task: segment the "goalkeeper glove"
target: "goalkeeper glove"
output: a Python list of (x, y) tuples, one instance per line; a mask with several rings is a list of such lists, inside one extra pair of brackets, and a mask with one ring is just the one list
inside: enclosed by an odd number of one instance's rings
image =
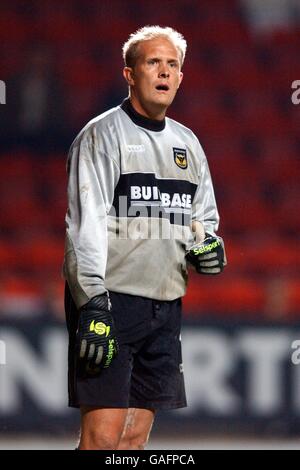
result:
[(221, 273), (224, 267), (227, 263), (224, 245), (224, 243), (221, 237), (211, 235), (206, 233), (204, 241), (193, 246), (188, 250), (186, 257), (187, 261), (194, 266), (197, 272), (201, 274), (215, 275)]
[(102, 370), (100, 369), (109, 367), (113, 359), (118, 354), (118, 345), (114, 323), (112, 316), (110, 312), (111, 307), (108, 295), (107, 293), (92, 298), (89, 302), (80, 308), (80, 312), (77, 336), (77, 347), (79, 363), (81, 367), (81, 372), (85, 374), (96, 375)]

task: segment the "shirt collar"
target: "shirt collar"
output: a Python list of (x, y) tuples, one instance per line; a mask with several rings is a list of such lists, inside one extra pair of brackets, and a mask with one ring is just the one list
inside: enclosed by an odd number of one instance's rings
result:
[(122, 102), (121, 107), (121, 108), (126, 113), (135, 124), (141, 127), (145, 128), (149, 130), (158, 132), (163, 130), (165, 127), (166, 122), (165, 118), (162, 120), (156, 120), (148, 118), (142, 115), (136, 111), (133, 107), (129, 98), (127, 98)]

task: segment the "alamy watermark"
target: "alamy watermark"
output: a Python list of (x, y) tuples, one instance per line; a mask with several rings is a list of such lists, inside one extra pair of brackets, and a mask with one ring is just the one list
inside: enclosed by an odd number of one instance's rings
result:
[[(129, 190), (130, 196), (124, 195), (118, 196), (111, 207), (108, 214), (109, 218), (108, 222), (110, 239), (120, 239), (139, 240), (143, 239), (160, 240), (180, 240), (185, 243), (197, 239), (201, 239), (204, 232), (203, 225), (199, 221), (196, 225), (192, 219), (192, 204), (193, 194), (188, 194), (188, 187), (186, 192), (161, 191), (155, 184), (151, 186), (130, 186)], [(197, 214), (197, 220), (204, 220), (204, 212), (205, 208), (199, 203), (194, 203), (194, 209)], [(98, 209), (98, 219), (104, 223), (107, 215), (105, 206)], [(84, 192), (89, 190), (85, 188), (81, 190), (81, 197), (86, 200)], [(102, 231), (98, 236), (107, 236), (106, 231)]]
[(300, 103), (300, 80), (294, 80), (292, 83), (291, 88), (296, 91), (294, 91), (291, 96), (291, 100), (294, 105), (299, 105)]
[(4, 81), (0, 80), (0, 104), (6, 104), (6, 85)]
[(6, 345), (4, 341), (0, 340), (0, 365), (5, 365), (6, 363)]
[(294, 352), (292, 353), (291, 360), (294, 365), (299, 365), (300, 363), (300, 340), (294, 340), (291, 346), (292, 349), (294, 349)]

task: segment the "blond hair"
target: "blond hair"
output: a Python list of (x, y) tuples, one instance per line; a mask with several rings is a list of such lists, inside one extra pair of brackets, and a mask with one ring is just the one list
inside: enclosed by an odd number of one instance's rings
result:
[(182, 34), (170, 27), (150, 26), (146, 26), (139, 29), (134, 33), (131, 34), (128, 39), (124, 44), (122, 49), (124, 62), (126, 66), (133, 68), (136, 62), (137, 58), (137, 51), (138, 47), (141, 42), (162, 37), (168, 39), (175, 46), (178, 51), (180, 55), (180, 64), (182, 67), (185, 58), (187, 43)]

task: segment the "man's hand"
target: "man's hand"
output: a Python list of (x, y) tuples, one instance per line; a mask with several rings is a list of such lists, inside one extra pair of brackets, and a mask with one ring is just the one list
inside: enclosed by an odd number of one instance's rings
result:
[(116, 337), (114, 324), (112, 316), (110, 312), (110, 302), (107, 293), (93, 298), (86, 304), (80, 308), (80, 312), (77, 336), (77, 347), (79, 363), (83, 372), (92, 375), (96, 375), (102, 370), (100, 369), (109, 367), (113, 359), (118, 354), (118, 345)]
[(198, 273), (205, 274), (214, 275), (218, 274), (223, 271), (224, 265), (225, 267), (227, 263), (224, 246), (224, 243), (221, 237), (213, 236), (205, 233), (205, 238), (203, 242), (197, 244), (191, 247), (186, 256), (187, 261), (193, 265)]

